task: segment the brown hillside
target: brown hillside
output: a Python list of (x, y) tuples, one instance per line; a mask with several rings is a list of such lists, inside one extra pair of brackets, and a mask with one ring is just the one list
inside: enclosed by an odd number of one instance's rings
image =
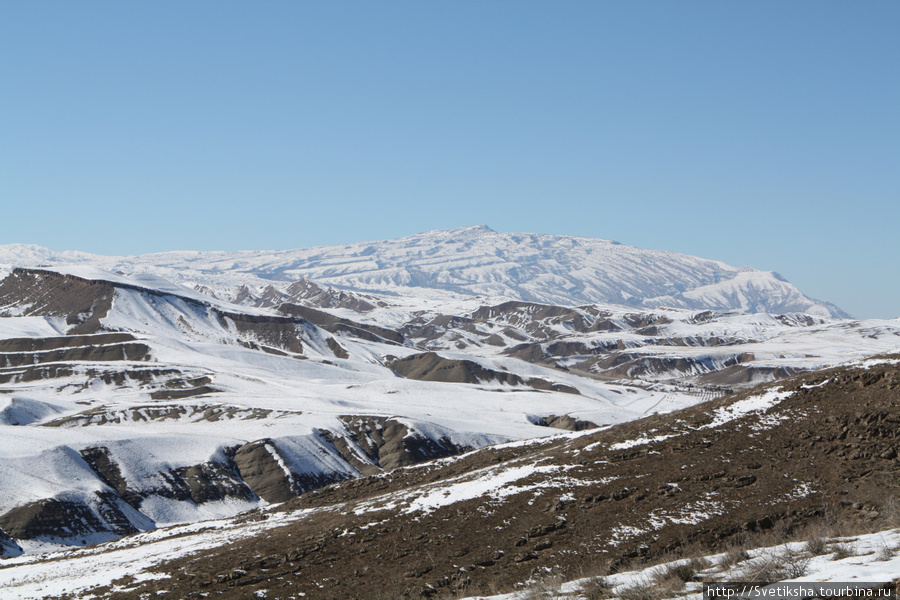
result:
[[(550, 569), (573, 578), (605, 561), (620, 562), (656, 558), (689, 543), (717, 549), (741, 533), (800, 526), (820, 518), (877, 526), (887, 501), (900, 495), (900, 356), (894, 362), (809, 373), (674, 413), (652, 417), (601, 430), (482, 450), (460, 457), (328, 486), (285, 503), (279, 510), (320, 507), (311, 516), (257, 538), (206, 551), (160, 568), (169, 578), (140, 582), (125, 592), (96, 591), (112, 598), (136, 598), (163, 590), (172, 598), (251, 598), (256, 590), (267, 589), (266, 598), (344, 599), (449, 597), (510, 591), (517, 583)], [(265, 513), (253, 513), (247, 517), (265, 519)]]

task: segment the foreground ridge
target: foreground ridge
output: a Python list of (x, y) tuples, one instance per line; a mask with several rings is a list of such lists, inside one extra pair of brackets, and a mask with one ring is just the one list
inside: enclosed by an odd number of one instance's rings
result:
[[(900, 465), (896, 450), (900, 436), (900, 354), (795, 377), (665, 415), (657, 415), (600, 430), (564, 434), (546, 439), (501, 445), (384, 474), (326, 486), (280, 506), (217, 525), (225, 529), (186, 536), (181, 553), (143, 563), (139, 582), (129, 578), (88, 590), (109, 598), (137, 598), (160, 591), (187, 597), (243, 598), (263, 594), (268, 598), (372, 598), (373, 589), (389, 598), (456, 597), (493, 594), (554, 573), (564, 582), (606, 569), (629, 571), (629, 565), (654, 564), (675, 552), (714, 554), (756, 538), (758, 546), (814, 526), (839, 525), (847, 530), (897, 527), (896, 505), (890, 501), (900, 493)], [(104, 561), (102, 552), (72, 557), (71, 561)], [(14, 586), (16, 567), (0, 570)], [(755, 554), (735, 560), (746, 568)]]

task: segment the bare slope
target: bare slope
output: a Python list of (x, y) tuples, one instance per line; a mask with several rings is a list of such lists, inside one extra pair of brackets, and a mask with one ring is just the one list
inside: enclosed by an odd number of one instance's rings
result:
[(269, 599), (314, 598), (435, 597), (496, 593), (550, 569), (572, 579), (599, 563), (649, 560), (689, 544), (716, 549), (748, 533), (795, 528), (825, 517), (848, 523), (883, 525), (891, 499), (900, 494), (900, 356), (859, 365), (811, 373), (664, 416), (655, 416), (603, 430), (486, 449), (457, 458), (329, 486), (285, 504), (277, 514), (260, 513), (246, 518), (274, 522), (265, 532), (160, 564), (141, 575), (142, 581), (122, 580), (119, 588), (94, 590), (110, 598), (139, 598), (158, 591), (180, 597), (245, 598), (263, 594)]

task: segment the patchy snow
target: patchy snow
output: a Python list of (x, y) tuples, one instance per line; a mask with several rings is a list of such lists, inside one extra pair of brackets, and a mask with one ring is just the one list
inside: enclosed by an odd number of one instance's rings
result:
[(607, 544), (613, 546), (617, 546), (636, 537), (644, 534), (647, 530), (628, 525), (619, 525), (611, 530)]
[(33, 600), (60, 595), (76, 595), (83, 600), (96, 597), (82, 594), (86, 589), (109, 584), (116, 580), (129, 575), (139, 580), (159, 577), (146, 572), (154, 566), (202, 550), (217, 547), (240, 539), (262, 535), (264, 531), (310, 515), (312, 511), (300, 511), (291, 513), (270, 513), (267, 520), (250, 523), (238, 523), (233, 520), (208, 521), (184, 526), (165, 528), (138, 534), (116, 541), (81, 549), (34, 556), (23, 556), (0, 561), (0, 600)]
[(650, 437), (644, 436), (634, 439), (616, 443), (609, 446), (609, 450), (620, 450), (661, 441), (680, 435), (680, 433), (676, 433), (672, 434), (667, 434)]
[(759, 395), (754, 395), (717, 409), (713, 414), (713, 420), (698, 429), (718, 428), (727, 423), (741, 418), (750, 414), (764, 412), (791, 396), (794, 392), (783, 392), (778, 388)]
[(669, 513), (660, 509), (651, 512), (648, 516), (652, 529), (656, 530), (670, 524), (683, 524), (696, 525), (713, 517), (724, 513), (725, 507), (721, 501), (710, 499), (715, 495), (711, 493), (706, 495), (706, 499), (693, 502), (684, 506), (676, 513)]
[[(754, 366), (805, 369), (862, 360), (865, 366), (883, 363), (866, 357), (900, 349), (900, 321), (834, 320), (832, 307), (818, 303), (810, 309), (817, 316), (699, 312), (709, 306), (754, 310), (768, 307), (752, 295), (762, 290), (779, 291), (779, 310), (795, 310), (809, 300), (772, 273), (734, 269), (723, 263), (618, 245), (606, 240), (501, 234), (482, 228), (464, 228), (387, 242), (269, 253), (170, 253), (137, 257), (102, 257), (80, 253), (56, 253), (34, 246), (0, 246), (0, 260), (118, 285), (104, 327), (133, 333), (151, 349), (147, 361), (68, 361), (71, 372), (49, 380), (18, 380), (26, 368), (6, 367), (10, 380), (0, 397), (0, 512), (43, 498), (65, 498), (90, 504), (99, 492), (111, 491), (80, 455), (87, 448), (105, 447), (129, 487), (142, 490), (165, 485), (168, 472), (205, 463), (226, 464), (226, 449), (263, 439), (285, 473), (314, 476), (359, 474), (319, 433), (344, 433), (343, 417), (356, 415), (395, 418), (414, 435), (471, 449), (497, 443), (526, 446), (541, 436), (561, 435), (576, 438), (593, 432), (562, 433), (533, 423), (553, 413), (607, 425), (691, 405), (707, 398), (704, 391), (668, 384), (581, 377), (561, 369), (540, 366), (501, 354), (522, 338), (534, 342), (511, 314), (505, 322), (478, 323), (478, 334), (450, 328), (434, 342), (444, 357), (470, 360), (487, 368), (576, 388), (578, 395), (496, 383), (452, 384), (402, 379), (383, 366), (387, 356), (406, 356), (424, 349), (339, 336), (350, 358), (337, 359), (326, 344), (330, 334), (312, 325), (297, 325), (304, 356), (279, 356), (248, 347), (254, 340), (221, 311), (273, 316), (272, 311), (229, 304), (235, 286), (287, 285), (300, 277), (316, 277), (324, 283), (379, 291), (378, 307), (364, 316), (345, 308), (330, 311), (353, 320), (391, 327), (447, 315), (470, 316), (481, 307), (521, 298), (571, 305), (589, 300), (636, 301), (654, 321), (655, 334), (638, 333), (628, 322), (638, 308), (608, 304), (571, 309), (592, 320), (602, 310), (617, 329), (576, 333), (569, 322), (545, 322), (547, 339), (574, 340), (591, 349), (624, 346), (635, 354), (657, 359), (679, 355), (719, 369), (736, 355)], [(396, 500), (406, 511), (423, 511), (485, 495), (497, 498), (563, 482), (585, 486), (545, 466), (485, 472)], [(151, 494), (142, 506), (141, 528), (223, 517), (265, 503), (259, 500), (194, 503)], [(63, 336), (70, 327), (64, 317), (23, 317), (26, 306), (11, 306), (0, 320), (0, 339)], [(708, 428), (766, 409), (788, 396), (772, 392), (717, 410)], [(209, 390), (191, 397), (163, 401), (151, 394), (170, 389), (167, 370), (184, 379), (210, 378)], [(546, 260), (532, 277), (511, 270), (518, 260), (536, 256)], [(653, 443), (671, 436), (648, 433), (610, 446), (615, 450)], [(60, 540), (28, 545), (28, 552), (46, 551)], [(122, 384), (103, 380), (111, 372), (127, 373)], [(522, 480), (535, 472), (543, 474), (542, 483), (522, 484)], [(498, 335), (506, 344), (494, 346), (482, 342), (487, 335)], [(198, 285), (221, 292), (221, 300), (195, 290)], [(574, 365), (585, 356), (561, 357), (559, 366)], [(647, 380), (672, 378), (671, 371), (646, 376)], [(672, 287), (675, 279), (686, 281), (683, 294)], [(740, 291), (736, 300), (726, 300), (723, 292)], [(710, 338), (730, 341), (711, 349)], [(421, 279), (410, 278), (411, 268), (420, 269)], [(0, 277), (13, 269), (0, 265)], [(646, 309), (664, 304), (681, 307)], [(141, 380), (140, 370), (154, 373)]]
[(900, 359), (873, 358), (857, 363), (861, 366), (867, 369), (877, 366), (884, 365), (893, 365), (900, 364)]
[(466, 480), (449, 485), (442, 484), (411, 501), (403, 511), (409, 513), (419, 511), (427, 513), (444, 506), (490, 494), (500, 496), (509, 491), (505, 488), (511, 483), (529, 476), (535, 473), (536, 465), (523, 465), (501, 470), (495, 469), (473, 479), (464, 476)]
[[(300, 519), (315, 518), (316, 510), (303, 510), (293, 512), (269, 513), (266, 520), (239, 523), (230, 519), (159, 529), (97, 546), (39, 556), (21, 556), (0, 562), (0, 600), (32, 600), (66, 594), (86, 599), (94, 598), (85, 591), (130, 575), (139, 580), (161, 577), (150, 572), (155, 565), (185, 557), (194, 552), (224, 545), (244, 538), (265, 535), (265, 531)], [(893, 529), (856, 536), (829, 540), (830, 545), (839, 544), (850, 551), (850, 556), (838, 559), (831, 553), (806, 558), (807, 574), (787, 581), (800, 582), (888, 582), (900, 574), (900, 530)], [(802, 552), (804, 544), (795, 542), (749, 551), (750, 558), (726, 568), (719, 566), (725, 556), (720, 554), (705, 557), (709, 567), (702, 573), (719, 581), (741, 581), (749, 564), (759, 559), (782, 554), (787, 551)], [(611, 596), (632, 586), (645, 585), (654, 580), (654, 574), (669, 566), (684, 561), (675, 561), (638, 570), (622, 572), (606, 577), (606, 581), (614, 588)], [(623, 526), (613, 532), (611, 544), (621, 543), (646, 532), (639, 528)], [(561, 584), (561, 597), (576, 600), (578, 591), (587, 580), (581, 579)], [(487, 596), (473, 596), (467, 600), (525, 600), (527, 591)], [(690, 584), (681, 597), (691, 600), (701, 600), (699, 584)], [(712, 506), (699, 505), (695, 507), (698, 520)], [(509, 476), (522, 475), (523, 471), (510, 470)]]
[[(838, 545), (849, 551), (850, 556), (839, 558), (832, 551), (819, 556), (811, 556), (804, 552), (804, 543), (797, 542), (750, 550), (748, 558), (728, 567), (724, 553), (699, 558), (709, 566), (699, 571), (699, 576), (710, 582), (748, 581), (748, 570), (753, 569), (753, 563), (783, 556), (789, 551), (799, 558), (796, 564), (805, 564), (805, 575), (784, 580), (758, 591), (759, 597), (788, 597), (788, 591), (779, 595), (774, 588), (782, 583), (807, 584), (848, 584), (859, 589), (867, 589), (874, 585), (895, 581), (900, 571), (900, 530), (894, 529), (856, 536), (830, 539), (827, 543), (833, 548)], [(621, 572), (603, 577), (603, 581), (610, 588), (604, 598), (632, 597), (630, 591), (639, 589), (649, 594), (660, 574), (672, 567), (686, 563), (689, 559), (681, 559), (634, 570)], [(660, 599), (703, 600), (702, 583), (690, 582), (681, 591), (659, 586), (654, 591)], [(522, 583), (522, 591), (486, 596), (470, 596), (463, 600), (524, 600), (535, 597), (533, 589), (545, 589), (537, 579)], [(584, 598), (579, 592), (591, 582), (589, 577), (556, 584), (554, 598), (572, 600)], [(616, 534), (623, 540), (642, 533), (639, 529), (622, 527)]]
[(801, 385), (802, 390), (803, 389), (813, 389), (823, 387), (833, 380), (829, 379), (825, 379), (825, 380), (817, 384), (808, 384)]

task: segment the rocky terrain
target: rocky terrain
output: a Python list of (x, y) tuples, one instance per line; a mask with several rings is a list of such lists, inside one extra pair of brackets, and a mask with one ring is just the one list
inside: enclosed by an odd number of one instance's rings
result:
[[(3, 545), (4, 555), (100, 542), (169, 524), (226, 516), (261, 505), (283, 501), (326, 484), (506, 441), (546, 435), (560, 427), (576, 428), (631, 419), (641, 415), (639, 404), (658, 405), (668, 394), (628, 384), (605, 383), (517, 360), (498, 362), (486, 358), (460, 359), (423, 351), (400, 332), (286, 304), (275, 310), (255, 309), (227, 303), (153, 279), (132, 279), (84, 268), (61, 270), (14, 268), (0, 284), (5, 339), (0, 339), (0, 425), (4, 432), (0, 453), (0, 531), (16, 542)], [(699, 398), (687, 393), (665, 402), (690, 404)]]
[(456, 457), (329, 485), (267, 510), (248, 513), (240, 519), (257, 527), (255, 535), (226, 535), (206, 548), (156, 562), (142, 571), (89, 591), (106, 598), (142, 598), (161, 591), (185, 598), (378, 598), (461, 597), (513, 591), (523, 582), (554, 573), (564, 580), (622, 570), (689, 552), (720, 553), (751, 538), (784, 541), (791, 534), (818, 525), (839, 523), (845, 530), (899, 527), (896, 499), (900, 491), (900, 355), (790, 378), (687, 409), (605, 428), (492, 447)]
[[(86, 545), (108, 548), (213, 520), (225, 531), (260, 527), (268, 533), (228, 548), (186, 535), (211, 552), (183, 578), (170, 566), (159, 584), (189, 594), (262, 592), (264, 582), (301, 586), (272, 597), (362, 597), (363, 580), (394, 596), (456, 595), (507, 590), (548, 569), (571, 578), (590, 561), (618, 566), (659, 557), (692, 543), (714, 548), (737, 535), (839, 515), (856, 523), (881, 518), (886, 494), (897, 479), (894, 433), (895, 360), (864, 361), (900, 350), (900, 320), (853, 320), (831, 305), (810, 300), (775, 276), (693, 257), (631, 248), (602, 240), (505, 234), (478, 227), (432, 233), (379, 243), (276, 253), (176, 253), (138, 257), (102, 257), (17, 246), (0, 247), (0, 298), (0, 556), (29, 565), (30, 556)], [(329, 584), (336, 563), (357, 565)], [(856, 426), (876, 431), (844, 442)]]

